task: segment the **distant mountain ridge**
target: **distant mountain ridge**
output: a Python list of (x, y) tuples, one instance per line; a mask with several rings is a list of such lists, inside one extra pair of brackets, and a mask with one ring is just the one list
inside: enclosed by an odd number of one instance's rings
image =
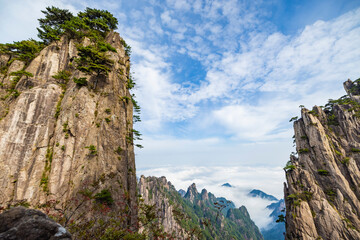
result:
[(179, 192), (178, 193), (183, 197), (185, 196), (186, 192), (185, 190), (181, 189), (177, 191)]
[(272, 222), (266, 227), (261, 229), (261, 232), (265, 240), (282, 240), (286, 237), (284, 236), (285, 228), (285, 223), (281, 222), (277, 223), (278, 216), (282, 214), (285, 215), (285, 204), (284, 199), (282, 199), (278, 200), (277, 198), (262, 191), (257, 189), (252, 189), (248, 194), (248, 196), (256, 198), (260, 198), (274, 203), (269, 204), (266, 208), (267, 209), (272, 210), (271, 214), (269, 216), (272, 220)]
[(273, 210), (273, 211), (270, 216), (278, 218), (279, 215), (284, 214), (285, 208), (285, 203), (284, 199), (282, 199), (277, 202), (271, 204), (267, 206), (267, 209)]
[(257, 189), (255, 189), (251, 190), (248, 194), (249, 196), (254, 197), (259, 197), (263, 199), (266, 199), (270, 201), (280, 201), (277, 198), (262, 191)]
[(224, 187), (234, 187), (232, 185), (228, 183), (225, 183), (220, 186)]
[(272, 219), (272, 223), (265, 229), (261, 229), (261, 231), (265, 240), (281, 240), (285, 238), (285, 223), (283, 222), (276, 222), (277, 218), (278, 219), (279, 215), (284, 215), (285, 217), (285, 203), (284, 199), (282, 199), (277, 202), (272, 203), (266, 207), (267, 209), (272, 210), (273, 210), (270, 215)]
[(251, 219), (249, 214), (244, 206), (237, 209), (233, 202), (221, 197), (219, 199), (213, 194), (204, 189), (199, 193), (195, 184), (190, 185), (183, 198), (180, 194), (171, 183), (167, 181), (165, 177), (158, 178), (141, 176), (139, 183), (139, 193), (141, 194), (145, 204), (153, 204), (158, 208), (157, 215), (159, 222), (167, 233), (175, 239), (186, 239), (191, 235), (192, 239), (224, 239), (263, 240), (260, 230)]

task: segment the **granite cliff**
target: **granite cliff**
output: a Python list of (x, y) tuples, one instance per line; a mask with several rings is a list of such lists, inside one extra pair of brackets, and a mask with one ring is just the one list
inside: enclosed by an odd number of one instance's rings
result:
[[(115, 32), (108, 29), (103, 31), (90, 29), (91, 23), (87, 23), (85, 30), (77, 28), (77, 34), (84, 34), (76, 37), (65, 31), (58, 40), (52, 41), (46, 45), (30, 40), (1, 46), (0, 51), (0, 168), (0, 206), (4, 208), (16, 205), (24, 205), (34, 208), (48, 207), (48, 202), (55, 202), (57, 207), (66, 207), (79, 199), (79, 193), (100, 203), (106, 201), (113, 211), (126, 211), (127, 217), (122, 224), (131, 226), (137, 223), (137, 201), (135, 163), (134, 157), (133, 102), (129, 90), (132, 86), (130, 71), (130, 63), (123, 39)], [(24, 58), (22, 45), (28, 46), (39, 45), (38, 52), (27, 50), (26, 54), (32, 54), (30, 58)], [(82, 21), (77, 17), (72, 17), (71, 21)], [(84, 14), (99, 10), (87, 9)], [(98, 17), (97, 21), (104, 20)]]
[(285, 167), (287, 184), (285, 186), (286, 216), (286, 239), (360, 239), (360, 193), (359, 189), (360, 179), (360, 119), (360, 80), (352, 81), (348, 80), (343, 84), (347, 94), (337, 100), (331, 100), (323, 107), (315, 107), (310, 111), (302, 107), (301, 118), (294, 122), (295, 137), (297, 155), (291, 155), (290, 160)]

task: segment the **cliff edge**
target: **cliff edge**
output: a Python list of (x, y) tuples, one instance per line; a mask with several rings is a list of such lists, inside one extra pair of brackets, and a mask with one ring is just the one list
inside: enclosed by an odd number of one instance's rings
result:
[[(41, 209), (55, 203), (54, 209), (64, 215), (72, 209), (64, 221), (68, 222), (74, 211), (78, 210), (81, 205), (80, 200), (86, 198), (89, 204), (102, 204), (125, 215), (123, 224), (136, 228), (137, 218), (137, 203), (135, 162), (134, 157), (133, 100), (129, 90), (133, 85), (130, 74), (130, 61), (123, 40), (118, 33), (108, 29), (103, 31), (90, 29), (87, 25), (75, 33), (84, 35), (75, 37), (66, 31), (58, 40), (52, 41), (36, 53), (27, 50), (26, 54), (32, 58), (25, 58), (21, 51), (23, 46), (43, 45), (33, 40), (1, 45), (0, 59), (0, 207), (4, 208), (16, 205), (28, 206)], [(91, 9), (87, 9), (83, 14), (99, 13), (108, 15), (108, 12)], [(69, 24), (82, 20), (78, 17), (70, 17)], [(65, 11), (52, 8), (47, 11)], [(84, 219), (87, 212), (81, 214)]]
[(348, 94), (337, 100), (331, 100), (323, 107), (315, 107), (310, 111), (302, 107), (301, 118), (294, 122), (294, 126), (297, 155), (291, 155), (290, 160), (285, 167), (287, 183), (284, 188), (286, 205), (286, 239), (360, 239), (360, 193), (359, 189), (360, 179), (360, 100), (360, 79), (353, 82), (349, 80), (344, 83), (344, 88)]

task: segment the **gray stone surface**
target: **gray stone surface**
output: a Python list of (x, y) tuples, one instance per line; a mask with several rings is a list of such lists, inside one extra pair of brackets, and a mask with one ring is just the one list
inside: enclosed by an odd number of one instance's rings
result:
[[(7, 75), (0, 80), (5, 85), (0, 90), (0, 206), (9, 206), (21, 201), (26, 202), (35, 207), (52, 200), (58, 200), (60, 205), (71, 199), (82, 189), (96, 185), (95, 193), (108, 188), (115, 202), (114, 209), (122, 204), (129, 207), (130, 224), (135, 225), (137, 216), (136, 199), (136, 178), (134, 152), (134, 147), (131, 140), (133, 124), (133, 106), (127, 84), (130, 68), (130, 62), (121, 43), (121, 39), (118, 33), (110, 32), (106, 39), (117, 51), (106, 53), (114, 63), (107, 77), (102, 76), (86, 75), (75, 68), (73, 59), (77, 56), (76, 42), (63, 37), (60, 41), (51, 44), (42, 50), (36, 58), (32, 60), (25, 70), (31, 73), (34, 77), (22, 77), (15, 88), (20, 94), (17, 98), (11, 97), (1, 100), (7, 93), (6, 89), (10, 72), (21, 69), (24, 65), (18, 61), (14, 61), (10, 67)], [(63, 81), (51, 77), (64, 70), (71, 72), (71, 77), (67, 84)], [(72, 81), (73, 77), (86, 77), (89, 82), (89, 86), (79, 87)], [(96, 149), (96, 154), (90, 154), (88, 147), (93, 144)], [(83, 45), (89, 44), (89, 40), (85, 38)], [(92, 86), (98, 81), (96, 89)], [(57, 112), (59, 117), (54, 117)]]
[(0, 239), (5, 240), (71, 240), (71, 234), (63, 227), (59, 224), (55, 222), (40, 211), (32, 209), (28, 209), (23, 207), (17, 207), (6, 211), (0, 214)]

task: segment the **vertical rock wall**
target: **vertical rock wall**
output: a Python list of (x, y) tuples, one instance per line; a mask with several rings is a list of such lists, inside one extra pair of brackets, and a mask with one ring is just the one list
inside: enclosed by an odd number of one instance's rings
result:
[[(59, 42), (51, 44), (42, 50), (38, 56), (24, 69), (34, 77), (23, 76), (17, 84), (15, 89), (21, 94), (16, 98), (11, 96), (0, 101), (0, 206), (6, 206), (14, 204), (20, 201), (25, 201), (34, 207), (54, 199), (64, 203), (83, 189), (90, 188), (96, 193), (104, 189), (109, 189), (115, 202), (123, 202), (127, 205), (131, 218), (131, 223), (135, 223), (137, 213), (136, 206), (136, 182), (134, 152), (132, 140), (133, 108), (131, 96), (127, 87), (127, 80), (129, 76), (130, 62), (121, 43), (121, 39), (118, 33), (110, 32), (105, 40), (116, 48), (116, 52), (110, 52), (106, 53), (114, 63), (107, 77), (101, 76), (87, 76), (77, 70), (74, 66), (74, 59), (77, 55), (76, 42), (63, 37)], [(9, 73), (20, 70), (25, 66), (18, 61), (13, 61), (10, 66), (6, 75), (0, 75), (0, 97), (4, 96), (11, 81)], [(62, 70), (71, 71), (71, 76), (68, 83), (52, 77)], [(90, 85), (81, 87), (70, 80), (74, 77), (86, 77)], [(9, 61), (9, 57), (3, 55), (0, 59), (1, 65)], [(82, 45), (90, 44), (86, 38)], [(95, 146), (95, 151), (91, 151), (91, 146)], [(92, 88), (97, 81), (96, 89)]]
[(358, 86), (350, 81), (344, 83), (345, 88), (349, 95), (323, 109), (315, 106), (312, 111), (303, 108), (301, 112), (301, 118), (294, 123), (295, 138), (298, 157), (292, 155), (286, 167), (286, 177), (287, 183), (285, 187), (286, 215), (286, 239), (360, 239), (360, 189), (360, 136), (359, 101), (356, 93)]

